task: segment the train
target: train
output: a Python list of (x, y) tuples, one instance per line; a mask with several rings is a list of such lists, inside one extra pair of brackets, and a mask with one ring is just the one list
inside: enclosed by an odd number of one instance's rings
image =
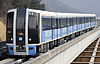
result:
[(94, 14), (89, 14), (73, 13), (67, 13), (53, 12), (38, 10), (26, 8), (27, 9), (23, 8), (24, 9), (12, 9), (8, 10), (7, 15), (6, 34), (7, 48), (8, 46), (9, 55), (14, 56), (33, 56), (41, 54), (39, 53), (44, 53), (48, 51), (49, 50), (53, 49), (53, 48), (63, 44), (69, 41), (70, 40), (75, 38), (81, 35), (94, 29), (95, 29), (96, 23), (96, 15)]

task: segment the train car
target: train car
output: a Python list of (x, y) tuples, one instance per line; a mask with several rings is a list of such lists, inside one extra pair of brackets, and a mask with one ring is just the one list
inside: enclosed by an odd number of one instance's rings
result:
[(6, 35), (8, 49), (9, 53), (9, 55), (16, 55), (25, 56), (23, 55), (28, 56), (34, 56), (40, 53), (42, 53), (46, 52), (50, 49), (52, 49), (56, 46), (58, 46), (66, 42), (71, 39), (76, 37), (93, 29), (96, 25), (96, 15), (94, 14), (87, 14), (71, 13), (63, 13), (51, 12), (38, 10), (30, 9), (26, 8), (28, 9), (12, 9), (8, 11), (7, 16), (7, 33), (6, 31), (7, 37)]

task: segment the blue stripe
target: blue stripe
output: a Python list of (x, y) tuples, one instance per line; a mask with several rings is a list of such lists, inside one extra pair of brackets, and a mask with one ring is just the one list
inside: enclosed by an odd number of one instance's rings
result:
[[(28, 51), (29, 55), (35, 55), (36, 53), (36, 46), (28, 46)], [(31, 47), (31, 51), (30, 49)]]
[[(12, 45), (8, 45), (9, 56), (10, 55), (14, 55), (14, 46)], [(11, 49), (12, 49), (12, 50), (11, 51)]]

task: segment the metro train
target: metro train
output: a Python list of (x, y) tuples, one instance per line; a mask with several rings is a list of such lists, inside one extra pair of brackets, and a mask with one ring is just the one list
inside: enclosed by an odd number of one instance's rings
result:
[(64, 13), (52, 12), (37, 10), (26, 8), (28, 9), (12, 9), (8, 10), (7, 17), (7, 27), (6, 35), (7, 43), (9, 54), (9, 55), (26, 56), (33, 56), (38, 55), (38, 54), (47, 52), (49, 50), (53, 49), (53, 48), (65, 43), (74, 38), (85, 33), (94, 29), (96, 25), (96, 15), (94, 14), (88, 14), (72, 13)]

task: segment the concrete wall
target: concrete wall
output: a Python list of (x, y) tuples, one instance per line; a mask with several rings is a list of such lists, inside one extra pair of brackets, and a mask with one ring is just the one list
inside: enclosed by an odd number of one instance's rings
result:
[(86, 48), (95, 40), (100, 36), (100, 28), (96, 29), (95, 29), (83, 35), (78, 37), (78, 38), (75, 39), (60, 46), (55, 48), (56, 49), (51, 50), (48, 52), (44, 54), (43, 54), (40, 56), (36, 58), (30, 60), (23, 64), (70, 64), (82, 51)]

